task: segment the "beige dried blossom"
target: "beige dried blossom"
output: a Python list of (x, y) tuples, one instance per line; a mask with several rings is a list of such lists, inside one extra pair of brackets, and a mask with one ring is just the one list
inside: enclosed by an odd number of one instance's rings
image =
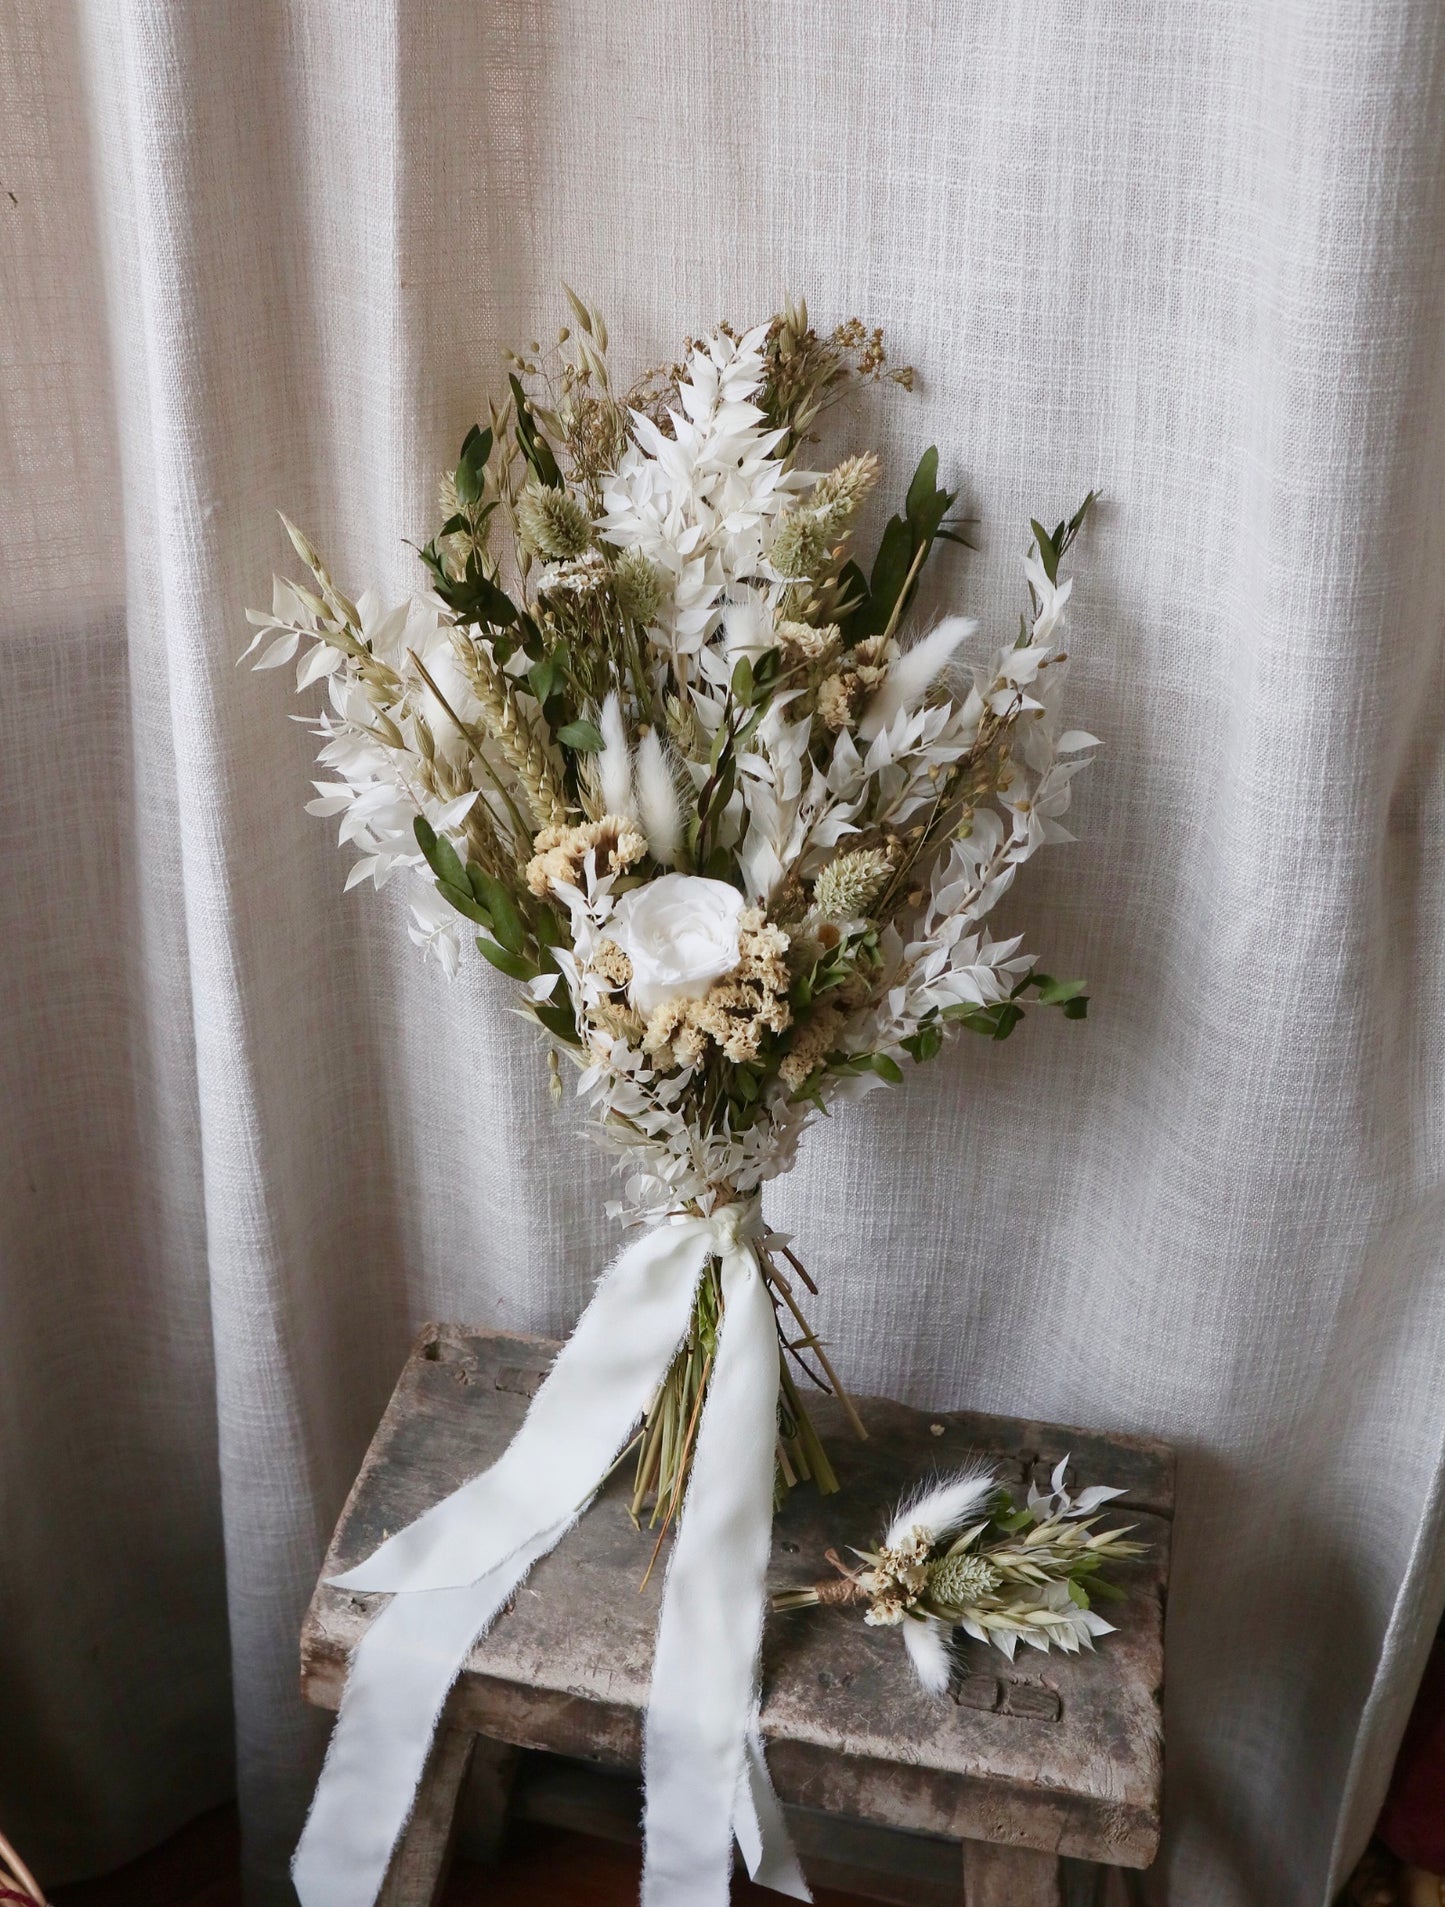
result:
[(591, 970), (614, 990), (623, 991), (630, 985), (633, 975), (632, 963), (626, 952), (612, 939), (604, 938), (598, 944), (590, 963)]
[(902, 1623), (910, 1605), (901, 1595), (890, 1591), (879, 1595), (870, 1604), (864, 1615), (864, 1622), (871, 1626), (896, 1626)]
[(785, 664), (792, 665), (803, 663), (822, 664), (831, 660), (841, 650), (841, 633), (837, 624), (830, 623), (819, 627), (804, 622), (784, 620), (778, 623), (775, 633), (778, 645), (782, 650)]
[(642, 1048), (663, 1071), (676, 1067), (690, 1068), (700, 1066), (706, 1057), (708, 1038), (706, 1030), (695, 1021), (703, 1002), (678, 999), (657, 1007), (645, 1026)]
[(850, 673), (834, 673), (824, 679), (819, 688), (817, 700), (817, 714), (824, 727), (834, 734), (852, 726), (861, 712), (863, 693), (856, 676)]
[(896, 1546), (884, 1548), (878, 1552), (871, 1568), (861, 1571), (857, 1580), (870, 1596), (870, 1606), (863, 1617), (866, 1623), (876, 1626), (895, 1626), (927, 1590), (929, 1578), (929, 1554), (934, 1542), (928, 1532), (917, 1529)]
[(532, 893), (543, 898), (560, 886), (578, 886), (583, 879), (588, 856), (595, 851), (597, 874), (619, 873), (644, 858), (648, 842), (631, 820), (611, 814), (576, 826), (556, 825), (543, 828), (534, 839), (533, 855), (526, 868), (526, 884)]
[(664, 1064), (701, 1065), (710, 1043), (734, 1064), (758, 1060), (766, 1034), (784, 1032), (792, 1021), (787, 997), (789, 974), (785, 959), (790, 939), (782, 929), (767, 921), (760, 908), (744, 909), (739, 922), (739, 963), (733, 972), (713, 984), (700, 999), (675, 998), (657, 1007), (648, 1020), (642, 1047)]
[(870, 689), (879, 685), (887, 672), (891, 639), (882, 633), (863, 638), (849, 653), (849, 666)]
[(845, 667), (825, 678), (818, 690), (817, 713), (825, 727), (835, 733), (851, 726), (858, 718), (865, 704), (887, 675), (888, 639), (880, 634), (862, 640), (849, 653)]
[(844, 1015), (829, 1003), (818, 1007), (795, 1031), (791, 1047), (779, 1066), (779, 1078), (790, 1091), (796, 1091), (826, 1059), (835, 1046), (844, 1024)]
[(591, 599), (607, 588), (608, 576), (607, 565), (600, 551), (589, 548), (576, 557), (550, 564), (537, 576), (536, 587), (539, 597), (546, 599), (564, 598)]

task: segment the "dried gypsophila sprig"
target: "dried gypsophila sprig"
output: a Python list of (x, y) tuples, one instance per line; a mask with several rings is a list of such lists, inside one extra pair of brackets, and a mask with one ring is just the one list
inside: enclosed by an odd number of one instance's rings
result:
[(1016, 1509), (992, 1464), (969, 1469), (903, 1500), (877, 1549), (855, 1549), (859, 1564), (849, 1568), (830, 1551), (837, 1580), (779, 1592), (772, 1600), (776, 1610), (862, 1604), (866, 1624), (898, 1627), (921, 1685), (931, 1693), (946, 1693), (954, 1668), (952, 1639), (956, 1630), (996, 1647), (1012, 1661), (1018, 1645), (1076, 1653), (1114, 1629), (1090, 1605), (1120, 1593), (1100, 1575), (1106, 1564), (1142, 1554), (1144, 1545), (1128, 1540), (1128, 1528), (1097, 1530), (1098, 1511), (1123, 1490), (1097, 1484), (1072, 1497), (1065, 1482), (1069, 1457), (1056, 1465), (1046, 1492), (1030, 1482), (1025, 1505)]

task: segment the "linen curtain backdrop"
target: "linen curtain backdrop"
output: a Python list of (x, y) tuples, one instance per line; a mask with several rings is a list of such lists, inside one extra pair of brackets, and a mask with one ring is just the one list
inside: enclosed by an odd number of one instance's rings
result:
[(430, 1318), (563, 1333), (613, 1248), (608, 1164), (550, 1098), (533, 1036), (479, 960), (452, 986), (409, 945), (402, 891), (345, 895), (332, 828), (305, 817), (312, 751), (287, 680), (236, 669), (244, 615), (291, 560), (274, 509), (303, 523), (348, 586), (415, 587), (437, 479), (499, 374), (499, 351), (557, 325), (563, 276), (608, 313), (620, 371), (673, 356), (679, 336), (806, 292), (819, 319), (879, 321), (921, 385), (838, 419), (830, 449), (881, 444), (894, 493), (930, 442), (983, 518), (979, 554), (941, 559), (926, 608), (967, 608), (1000, 640), (1016, 621), (1028, 515), (1059, 518), (1095, 483), (1108, 495), (1079, 552), (1073, 717), (1108, 741), (1074, 805), (1081, 845), (1041, 856), (1004, 910), (1054, 971), (1090, 977), (1088, 1024), (1037, 1016), (1006, 1049), (973, 1042), (817, 1129), (768, 1205), (820, 1278), (819, 1321), (854, 1389), (1166, 1436), (1182, 1454), (1169, 1644), (1167, 1837), (1152, 1896), (1185, 1907), (1319, 1907), (1364, 1842), (1443, 1599), (1445, 790), (1441, 737), (1445, 21), (1435, 0), (1119, 0), (582, 5), (581, 0), (236, 0), (220, 5), (13, 0), (0, 11), (2, 805), (0, 1819), (52, 1881), (118, 1863), (239, 1786), (252, 1900), (277, 1902), (326, 1731), (296, 1696), (296, 1633), (329, 1530), (415, 1330)]

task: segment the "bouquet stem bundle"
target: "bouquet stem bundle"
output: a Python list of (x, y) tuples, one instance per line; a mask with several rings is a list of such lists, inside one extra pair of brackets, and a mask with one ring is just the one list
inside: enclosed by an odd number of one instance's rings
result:
[[(646, 1513), (648, 1525), (665, 1533), (681, 1509), (714, 1359), (723, 1303), (715, 1260), (700, 1283), (687, 1340), (677, 1354), (645, 1418), (638, 1437), (631, 1515), (639, 1527)], [(797, 1377), (823, 1391), (837, 1395), (858, 1437), (866, 1438), (866, 1429), (798, 1303), (790, 1281), (768, 1248), (758, 1252), (777, 1315), (780, 1368), (780, 1402), (777, 1449), (776, 1499), (799, 1482), (812, 1482), (824, 1495), (838, 1490), (837, 1476), (809, 1414)], [(807, 1277), (795, 1256), (785, 1252), (795, 1272)]]
[(687, 1340), (674, 1359), (646, 1415), (640, 1435), (631, 1513), (638, 1524), (650, 1499), (650, 1525), (666, 1529), (680, 1510), (698, 1424), (715, 1354), (722, 1304), (716, 1260), (710, 1262), (700, 1282)]

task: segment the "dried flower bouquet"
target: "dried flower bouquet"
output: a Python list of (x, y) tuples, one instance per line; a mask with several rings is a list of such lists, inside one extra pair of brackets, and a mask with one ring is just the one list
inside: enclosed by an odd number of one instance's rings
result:
[[(1035, 848), (1062, 839), (1071, 783), (1094, 737), (1061, 728), (1063, 559), (1094, 499), (1051, 533), (1035, 522), (1020, 632), (982, 668), (959, 665), (973, 623), (950, 615), (910, 642), (904, 632), (921, 571), (941, 541), (963, 541), (930, 449), (864, 573), (852, 556), (853, 531), (881, 467), (869, 452), (815, 473), (802, 460), (820, 414), (856, 379), (913, 376), (887, 368), (881, 337), (855, 321), (822, 338), (800, 305), (741, 335), (726, 326), (619, 399), (613, 393), (604, 320), (569, 292), (574, 321), (551, 352), (514, 355), (509, 399), (468, 435), (441, 487), (444, 521), (423, 554), (431, 590), (400, 606), (343, 594), (305, 535), (287, 524), (309, 579), (276, 582), (271, 610), (250, 613), (259, 670), (299, 660), (297, 688), (326, 683), (314, 814), (340, 818), (340, 840), (359, 850), (346, 886), (413, 875), (411, 937), (453, 975), (467, 924), (483, 957), (518, 985), (522, 1007), (577, 1073), (596, 1136), (623, 1160), (622, 1216), (655, 1217), (746, 1199), (791, 1164), (802, 1129), (833, 1100), (901, 1081), (904, 1062), (930, 1060), (957, 1028), (1003, 1040), (1032, 1000), (1083, 1017), (1083, 986), (1042, 975), (1016, 939), (994, 940), (984, 922)], [(700, 1286), (693, 1327), (648, 1415), (638, 1448), (634, 1509), (665, 1521), (678, 1509), (714, 1341), (719, 1292), (715, 1276)], [(797, 1381), (837, 1382), (798, 1302), (808, 1274), (775, 1238), (761, 1244), (784, 1347), (777, 1477), (835, 1486)]]
[(634, 1513), (678, 1528), (664, 1588), (646, 1724), (645, 1899), (654, 1907), (725, 1899), (733, 1837), (768, 1885), (809, 1897), (767, 1777), (757, 1718), (758, 1647), (774, 1494), (800, 1478), (836, 1488), (799, 1383), (838, 1384), (801, 1304), (809, 1274), (760, 1217), (760, 1187), (792, 1164), (802, 1129), (833, 1101), (897, 1082), (960, 1029), (1004, 1040), (1034, 1002), (1084, 1017), (1083, 985), (1041, 974), (1017, 938), (993, 939), (987, 918), (1037, 847), (1069, 838), (1062, 819), (1093, 736), (1062, 728), (1064, 559), (1094, 499), (1051, 532), (1035, 522), (1018, 635), (981, 666), (960, 660), (976, 625), (955, 614), (918, 633), (908, 623), (923, 567), (941, 543), (963, 540), (933, 449), (924, 454), (865, 574), (852, 552), (881, 463), (866, 451), (816, 471), (804, 465), (821, 414), (854, 380), (891, 377), (880, 336), (855, 321), (823, 338), (800, 306), (741, 334), (725, 325), (617, 398), (601, 316), (569, 293), (575, 327), (513, 359), (509, 398), (468, 434), (442, 489), (442, 523), (424, 551), (428, 593), (396, 606), (343, 594), (306, 536), (287, 524), (309, 579), (277, 582), (270, 612), (251, 612), (258, 669), (298, 662), (299, 689), (326, 682), (316, 800), (358, 854), (346, 885), (414, 874), (412, 938), (454, 975), (463, 922), (547, 1039), (555, 1089), (570, 1063), (596, 1135), (622, 1162), (618, 1215), (646, 1224), (608, 1270), (505, 1455), (335, 1581), (349, 1590), (391, 1593), (354, 1660), (333, 1742), (293, 1870), (304, 1907), (367, 1907), (380, 1888), (448, 1688), (471, 1646), (635, 1443)]

